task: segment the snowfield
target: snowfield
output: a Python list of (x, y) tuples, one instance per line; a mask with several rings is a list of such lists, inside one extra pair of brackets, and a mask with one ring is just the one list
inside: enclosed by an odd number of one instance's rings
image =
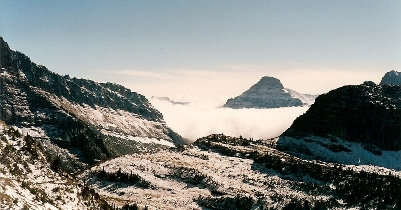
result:
[(101, 163), (78, 175), (87, 185), (94, 189), (106, 200), (114, 205), (121, 207), (126, 204), (135, 205), (142, 208), (157, 209), (225, 209), (229, 208), (240, 209), (263, 209), (270, 208), (277, 209), (288, 208), (292, 209), (307, 208), (338, 209), (368, 207), (385, 208), (396, 207), (401, 200), (397, 196), (401, 189), (401, 170), (369, 165), (357, 165), (333, 163), (300, 158), (281, 151), (277, 149), (278, 139), (262, 140), (252, 140), (241, 138), (235, 138), (219, 134), (209, 136), (199, 139), (192, 145), (166, 150), (162, 150), (152, 153), (141, 153), (123, 156)]
[[(201, 209), (201, 206), (196, 202), (202, 197), (221, 197), (222, 195), (234, 197), (239, 195), (248, 196), (254, 199), (257, 197), (262, 197), (266, 203), (270, 203), (270, 208), (278, 204), (270, 199), (272, 197), (296, 197), (300, 199), (319, 199), (326, 200), (327, 196), (316, 197), (291, 189), (291, 181), (285, 180), (277, 176), (270, 176), (253, 169), (253, 167), (259, 167), (263, 170), (263, 165), (255, 165), (252, 160), (233, 157), (226, 157), (214, 152), (202, 151), (196, 148), (192, 148), (184, 151), (184, 152), (162, 151), (152, 154), (139, 154), (123, 156), (106, 162), (92, 168), (82, 175), (83, 179), (92, 187), (98, 190), (99, 194), (104, 197), (111, 203), (115, 203), (120, 206), (128, 202), (133, 202), (143, 207), (147, 206), (154, 210), (159, 208), (168, 209)], [(151, 184), (151, 188), (143, 188), (109, 182), (105, 182), (97, 178), (94, 172), (104, 170), (107, 172), (116, 172), (120, 169), (127, 174), (136, 174)], [(196, 175), (200, 177), (198, 182), (189, 179), (196, 179)]]
[(72, 113), (78, 117), (78, 118), (96, 126), (106, 135), (112, 135), (116, 133), (120, 135), (125, 135), (137, 137), (144, 137), (162, 139), (166, 141), (172, 142), (171, 138), (167, 135), (168, 131), (164, 122), (160, 122), (150, 121), (145, 119), (139, 115), (127, 111), (105, 107), (103, 107), (96, 105), (92, 107), (86, 104), (82, 105), (72, 103), (62, 97), (61, 98), (47, 93), (43, 91), (37, 90), (51, 99), (53, 103), (62, 108), (68, 113)]
[[(285, 136), (281, 136), (278, 141), (278, 145), (293, 155), (308, 159), (318, 159), (326, 161), (351, 165), (372, 165), (392, 169), (399, 171), (401, 170), (401, 151), (391, 151), (381, 150), (378, 148), (371, 145), (367, 147), (360, 143), (347, 141), (334, 137), (330, 138), (325, 138), (314, 136), (305, 137), (300, 139), (296, 139)], [(338, 148), (337, 150), (332, 148), (334, 147)]]

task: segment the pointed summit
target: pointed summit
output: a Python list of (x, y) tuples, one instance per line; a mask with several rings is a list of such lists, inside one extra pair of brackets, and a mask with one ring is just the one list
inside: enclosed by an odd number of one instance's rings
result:
[(380, 83), (380, 85), (401, 85), (401, 72), (396, 71), (394, 70), (390, 70), (392, 71), (387, 72), (383, 77)]
[(0, 55), (4, 54), (5, 52), (10, 51), (10, 49), (7, 42), (5, 42), (3, 38), (0, 36)]
[(279, 79), (273, 77), (265, 76), (261, 78), (259, 82), (252, 87), (251, 88), (251, 89), (262, 88), (265, 90), (270, 89), (283, 89), (284, 87)]
[(316, 96), (301, 94), (295, 91), (285, 88), (279, 79), (273, 77), (265, 76), (260, 79), (261, 80), (239, 96), (231, 99), (228, 99), (224, 107), (235, 108), (271, 108), (286, 107), (297, 106), (310, 105), (314, 100)]
[(11, 51), (8, 45), (0, 35), (0, 67), (3, 68), (6, 66), (8, 66), (10, 63), (10, 55), (11, 55), (10, 51)]
[(8, 44), (4, 41), (3, 37), (0, 36), (0, 45), (4, 43)]

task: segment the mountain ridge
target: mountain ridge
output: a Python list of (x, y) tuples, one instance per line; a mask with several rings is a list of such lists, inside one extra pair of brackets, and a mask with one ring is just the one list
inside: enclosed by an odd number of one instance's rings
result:
[(373, 165), (397, 170), (401, 170), (401, 136), (400, 132), (401, 124), (401, 86), (397, 85), (377, 85), (372, 82), (365, 82), (360, 85), (347, 85), (328, 92), (319, 96), (311, 107), (302, 115), (297, 118), (293, 123), (278, 139), (277, 144), (279, 149), (295, 156), (306, 159), (354, 165)]
[(398, 119), (401, 118), (401, 86), (381, 86), (370, 82), (366, 82), (360, 85), (348, 85), (328, 92), (319, 96), (311, 107), (305, 114), (298, 117), (284, 134), (293, 136), (313, 134), (322, 135), (333, 135), (351, 141), (371, 143), (383, 149), (396, 150), (401, 150), (401, 134), (398, 132), (401, 125)]
[(61, 148), (47, 151), (56, 155), (60, 155), (69, 162), (70, 170), (79, 165), (91, 164), (98, 160), (114, 156), (148, 149), (152, 150), (161, 146), (185, 143), (182, 138), (168, 127), (164, 121), (161, 113), (152, 106), (144, 96), (129, 90), (120, 85), (109, 83), (97, 83), (93, 81), (62, 76), (50, 71), (44, 66), (35, 64), (25, 55), (17, 51), (11, 50), (2, 37), (0, 43), (0, 63), (1, 67), (0, 78), (0, 119), (10, 126), (16, 126), (31, 136), (37, 136), (38, 141), (47, 142), (49, 148)]
[(395, 71), (396, 70), (392, 70), (388, 72), (382, 77), (382, 78), (380, 83), (378, 84), (383, 85), (401, 85), (401, 72)]

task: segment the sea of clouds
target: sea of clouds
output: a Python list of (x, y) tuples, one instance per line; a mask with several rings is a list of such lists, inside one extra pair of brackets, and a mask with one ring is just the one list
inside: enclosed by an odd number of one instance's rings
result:
[[(151, 71), (130, 69), (97, 71), (92, 75), (96, 81), (107, 81), (122, 84), (133, 91), (145, 95), (157, 109), (163, 113), (165, 120), (170, 127), (184, 137), (193, 140), (214, 133), (223, 133), (228, 135), (258, 138), (269, 138), (276, 137), (290, 127), (294, 119), (305, 112), (309, 107), (295, 107), (272, 109), (238, 109), (220, 108), (229, 98), (238, 96), (260, 80), (261, 76), (273, 76), (281, 80), (284, 86), (301, 93), (314, 94), (321, 94), (344, 85), (359, 84), (367, 80), (378, 81), (384, 73), (379, 71), (360, 71), (353, 69), (326, 69), (318, 67), (292, 68), (261, 66), (235, 65), (237, 66), (221, 66), (203, 69), (168, 69)], [(150, 98), (153, 96), (169, 97), (176, 101), (190, 101), (191, 105), (174, 105), (168, 102)]]
[(223, 133), (232, 136), (242, 136), (247, 138), (251, 137), (255, 139), (263, 139), (276, 137), (283, 133), (286, 129), (290, 127), (292, 123), (297, 117), (306, 112), (309, 107), (290, 107), (270, 109), (235, 109), (207, 106), (194, 103), (187, 105), (181, 105), (173, 104), (169, 102), (157, 99), (151, 99), (150, 101), (154, 107), (161, 111), (168, 126), (185, 138), (194, 141), (199, 138), (212, 134)]

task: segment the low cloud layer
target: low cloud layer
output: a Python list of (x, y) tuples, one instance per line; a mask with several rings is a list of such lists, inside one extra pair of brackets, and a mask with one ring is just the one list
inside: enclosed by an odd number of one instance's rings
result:
[(223, 133), (227, 135), (234, 136), (252, 137), (255, 139), (276, 137), (289, 128), (295, 118), (304, 113), (309, 107), (294, 107), (271, 109), (240, 109), (218, 108), (203, 106), (197, 104), (183, 105), (174, 105), (168, 102), (152, 98), (151, 102), (155, 107), (163, 113), (166, 123), (175, 131), (184, 137), (194, 141), (198, 138), (206, 136), (210, 134), (219, 133)]
[(96, 71), (90, 78), (99, 81), (115, 82), (123, 85), (150, 98), (152, 96), (167, 96), (173, 99), (213, 104), (215, 106), (220, 106), (229, 98), (237, 96), (248, 89), (254, 84), (258, 82), (262, 76), (272, 76), (280, 79), (284, 86), (301, 93), (312, 94), (321, 94), (344, 85), (356, 84), (360, 84), (367, 80), (375, 81), (377, 84), (388, 69), (384, 69), (380, 71), (369, 70), (361, 71), (353, 69), (321, 69), (316, 67), (283, 69), (266, 66), (224, 66), (208, 69), (165, 69), (157, 71), (143, 70), (110, 70)]
[(95, 71), (97, 73), (92, 75), (94, 80), (116, 82), (144, 95), (149, 99), (153, 96), (168, 97), (176, 101), (188, 101), (192, 102), (189, 106), (175, 105), (165, 101), (151, 100), (152, 104), (163, 113), (165, 120), (171, 128), (183, 136), (192, 140), (214, 133), (224, 133), (228, 135), (258, 138), (269, 138), (278, 136), (290, 126), (295, 118), (305, 112), (307, 108), (299, 107), (276, 109), (245, 109), (237, 110), (220, 108), (228, 99), (239, 95), (259, 81), (262, 76), (272, 76), (280, 79), (284, 86), (301, 93), (314, 94), (321, 94), (344, 85), (359, 84), (367, 80), (378, 82), (388, 69), (377, 70), (373, 69), (358, 70), (354, 69), (331, 69), (298, 65), (300, 68), (288, 67), (236, 65), (223, 66), (207, 69), (166, 69), (150, 71), (137, 69)]

